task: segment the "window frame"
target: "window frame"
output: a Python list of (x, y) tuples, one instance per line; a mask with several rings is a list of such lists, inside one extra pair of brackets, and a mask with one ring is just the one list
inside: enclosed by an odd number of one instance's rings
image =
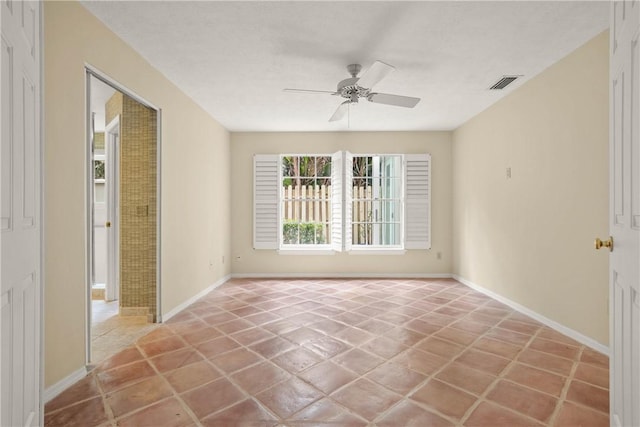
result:
[[(400, 236), (398, 244), (357, 244), (353, 243), (353, 235), (351, 238), (351, 245), (348, 252), (362, 252), (384, 254), (402, 252), (404, 251), (405, 231), (404, 197), (405, 193), (405, 155), (398, 153), (349, 153), (346, 159), (350, 161), (351, 170), (353, 170), (353, 162), (355, 158), (367, 158), (398, 157), (400, 170), (395, 179), (400, 181), (400, 192), (399, 197), (390, 199), (398, 202), (399, 214)], [(361, 221), (353, 221), (354, 215), (353, 209), (351, 209), (351, 217), (345, 220), (345, 227), (349, 227), (353, 230), (354, 223), (365, 223)], [(377, 179), (383, 179), (382, 175), (378, 168), (378, 176), (376, 176), (373, 170), (371, 176), (364, 176), (365, 180), (369, 179), (373, 182)], [(353, 191), (353, 184), (355, 180), (362, 177), (354, 177), (352, 172), (350, 179), (350, 190)], [(369, 223), (373, 226), (377, 223), (377, 225), (392, 224), (392, 222), (384, 221), (377, 221)], [(373, 197), (370, 199), (360, 199), (363, 200), (371, 200), (372, 203), (376, 201), (383, 203), (382, 199)], [(352, 204), (356, 199), (352, 193), (350, 203)], [(372, 188), (377, 187), (372, 184)]]
[[(282, 254), (293, 255), (303, 254), (308, 255), (332, 255), (335, 251), (332, 243), (334, 231), (333, 230), (334, 225), (332, 220), (333, 192), (333, 177), (331, 172), (328, 176), (319, 177), (322, 179), (329, 179), (332, 189), (332, 196), (329, 200), (329, 234), (331, 237), (331, 242), (323, 244), (285, 244), (283, 235), (284, 225), (284, 214), (281, 208), (285, 202), (285, 197), (283, 193), (283, 180), (288, 177), (284, 177), (282, 164), (284, 157), (331, 157), (331, 169), (333, 172), (334, 164), (334, 153), (304, 153), (300, 154), (288, 153), (278, 154), (278, 226), (278, 252)], [(317, 173), (314, 178), (318, 179)]]
[[(330, 155), (325, 153), (283, 154), (253, 154), (253, 249), (273, 249), (283, 254), (303, 254), (314, 255), (344, 252), (355, 255), (365, 254), (374, 255), (401, 254), (408, 250), (431, 250), (431, 155), (427, 153), (378, 153), (374, 154), (358, 153), (354, 156), (401, 156), (402, 162), (401, 245), (352, 245), (351, 226), (352, 195), (352, 159), (354, 155), (348, 151), (342, 150)], [(330, 244), (282, 245), (282, 216), (281, 211), (283, 200), (282, 193), (282, 159), (286, 156), (331, 156), (332, 160), (331, 183), (332, 187), (331, 202), (331, 240)], [(347, 180), (351, 185), (345, 185)]]

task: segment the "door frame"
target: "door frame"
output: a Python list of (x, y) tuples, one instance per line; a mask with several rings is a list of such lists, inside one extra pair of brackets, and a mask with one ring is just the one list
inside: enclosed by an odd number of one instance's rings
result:
[(156, 322), (160, 324), (162, 320), (161, 265), (161, 244), (162, 240), (161, 229), (161, 215), (162, 193), (161, 189), (162, 151), (162, 110), (105, 73), (90, 64), (85, 63), (85, 142), (84, 146), (85, 154), (84, 158), (85, 182), (85, 297), (86, 307), (85, 330), (85, 364), (89, 365), (91, 361), (91, 330), (92, 310), (91, 291), (93, 272), (92, 252), (93, 248), (93, 241), (92, 232), (94, 224), (93, 215), (93, 202), (94, 198), (93, 181), (93, 151), (92, 136), (93, 130), (90, 103), (91, 99), (91, 78), (95, 78), (112, 87), (118, 91), (151, 109), (156, 110), (156, 201), (156, 314)]
[(105, 285), (105, 300), (110, 301), (119, 299), (119, 288), (120, 284), (119, 277), (119, 236), (120, 238), (118, 209), (119, 205), (119, 173), (120, 167), (119, 163), (120, 143), (120, 115), (117, 115), (112, 121), (105, 126), (105, 166), (106, 171), (105, 190), (107, 221), (111, 222), (111, 231), (107, 230), (107, 279)]

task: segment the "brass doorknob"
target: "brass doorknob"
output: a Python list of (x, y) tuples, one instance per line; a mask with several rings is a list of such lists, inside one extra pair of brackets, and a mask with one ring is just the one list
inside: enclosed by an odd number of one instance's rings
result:
[(613, 247), (614, 245), (612, 236), (611, 238), (610, 236), (608, 240), (603, 241), (599, 238), (595, 238), (595, 249), (598, 250), (602, 248), (603, 247), (609, 248), (610, 251), (613, 251)]
[(107, 221), (105, 225), (107, 227), (105, 228), (110, 228), (111, 226), (111, 222), (109, 221)]

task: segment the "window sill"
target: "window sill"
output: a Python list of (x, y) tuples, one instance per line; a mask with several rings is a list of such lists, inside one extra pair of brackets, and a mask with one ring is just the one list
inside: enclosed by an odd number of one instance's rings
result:
[(309, 256), (322, 255), (335, 255), (335, 251), (331, 249), (317, 249), (295, 248), (280, 249), (277, 251), (279, 255), (305, 255)]
[(402, 248), (351, 248), (348, 252), (349, 255), (404, 255), (406, 252), (406, 250)]

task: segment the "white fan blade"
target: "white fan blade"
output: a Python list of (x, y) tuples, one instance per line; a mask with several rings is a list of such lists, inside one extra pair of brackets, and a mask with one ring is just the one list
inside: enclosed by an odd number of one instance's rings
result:
[(283, 89), (284, 92), (297, 93), (325, 93), (334, 95), (337, 92), (333, 91), (316, 90), (296, 89), (287, 88)]
[(378, 93), (370, 93), (367, 98), (370, 102), (410, 108), (412, 108), (416, 106), (420, 100), (420, 98), (410, 97), (390, 94)]
[(380, 61), (375, 61), (367, 71), (361, 76), (357, 82), (358, 86), (368, 89), (370, 89), (380, 81), (388, 75), (395, 70), (395, 67)]
[(348, 105), (351, 101), (346, 101), (342, 103), (341, 103), (336, 110), (329, 120), (330, 122), (335, 121), (341, 120), (345, 115), (348, 109)]

